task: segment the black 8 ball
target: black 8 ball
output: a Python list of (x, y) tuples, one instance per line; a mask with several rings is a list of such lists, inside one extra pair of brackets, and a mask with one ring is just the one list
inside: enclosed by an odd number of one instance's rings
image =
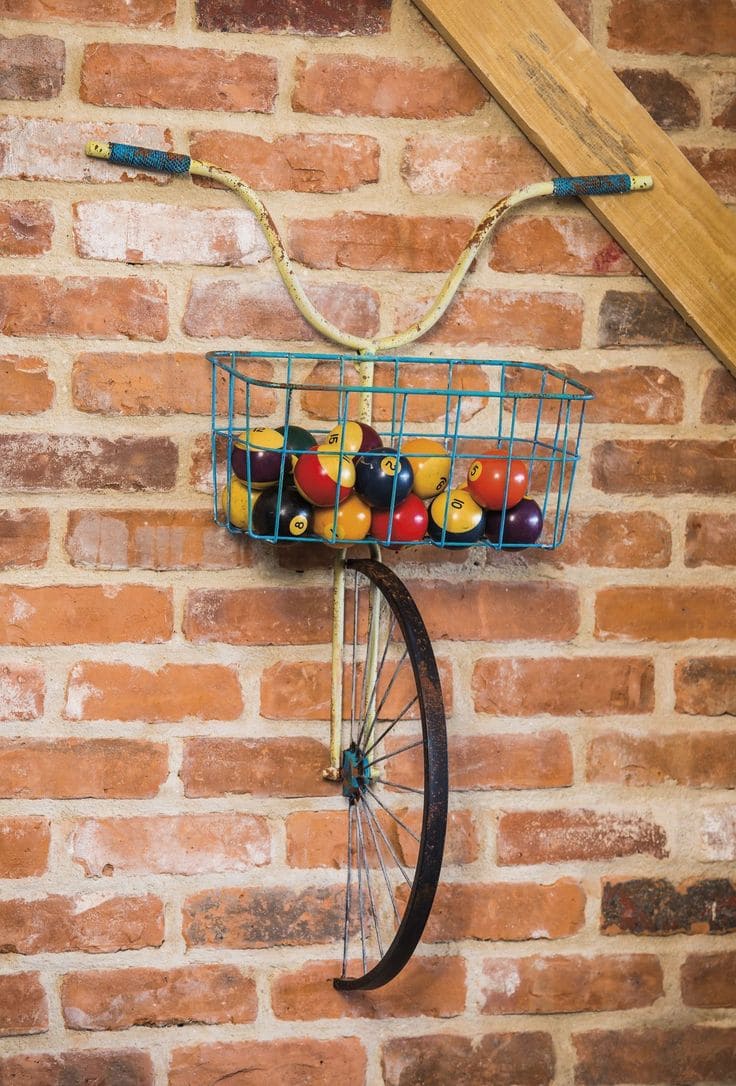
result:
[(357, 457), (355, 461), (355, 491), (370, 507), (378, 509), (388, 509), (394, 500), (396, 505), (402, 502), (410, 493), (413, 483), (413, 471), (409, 461), (405, 456), (398, 457), (395, 450), (383, 448)]
[[(284, 486), (279, 504), (277, 487), (262, 493), (257, 502), (252, 508), (251, 521), (251, 529), (255, 535), (273, 536), (275, 532), (279, 537), (298, 539), (311, 533), (313, 512), (311, 504), (304, 499), (294, 486)], [(260, 507), (256, 516), (256, 505)]]

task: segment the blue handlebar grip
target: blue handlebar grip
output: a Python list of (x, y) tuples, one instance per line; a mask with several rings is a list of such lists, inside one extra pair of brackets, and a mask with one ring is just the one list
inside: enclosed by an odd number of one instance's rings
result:
[(623, 194), (635, 191), (649, 190), (654, 186), (651, 176), (643, 175), (613, 174), (576, 177), (563, 177), (555, 178), (553, 182), (553, 194), (560, 197), (577, 196), (594, 196)]
[(121, 143), (109, 142), (89, 141), (84, 150), (89, 157), (105, 159), (116, 165), (175, 174), (185, 174), (189, 172), (191, 161), (189, 156), (170, 151), (151, 149)]

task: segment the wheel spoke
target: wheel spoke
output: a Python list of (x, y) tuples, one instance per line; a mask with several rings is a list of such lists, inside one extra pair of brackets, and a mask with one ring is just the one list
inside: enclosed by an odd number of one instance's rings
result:
[[(361, 943), (361, 952), (363, 971), (367, 971), (367, 964), (364, 923), (363, 906), (363, 895), (362, 878), (363, 868), (361, 852), (362, 837), (358, 832), (357, 837), (357, 855), (356, 864), (357, 868), (359, 924)], [(357, 810), (357, 802), (356, 805), (356, 830), (359, 816)]]
[(387, 837), (384, 830), (376, 816), (369, 806), (367, 799), (365, 799), (365, 810), (378, 830), (390, 853), (406, 882), (411, 888), (411, 881), (404, 867), (398, 857), (393, 847)]
[(400, 917), (393, 890), (385, 865), (372, 823), (369, 819), (367, 825), (373, 841), (374, 846), (384, 878), (395, 917), (397, 925), (400, 923)]
[(382, 777), (359, 777), (360, 780), (370, 780), (374, 785), (379, 784), (389, 788), (397, 789), (408, 792), (420, 795), (424, 795), (423, 789), (412, 787), (394, 782)]
[(351, 898), (352, 860), (352, 834), (353, 812), (354, 805), (351, 800), (348, 805), (348, 859), (346, 893), (345, 916), (343, 938), (343, 955), (342, 976), (346, 977), (348, 954), (349, 928)]
[(367, 749), (362, 753), (366, 757), (391, 730), (413, 706), (418, 701), (418, 695), (415, 694), (414, 696), (401, 711), (398, 715), (386, 728), (377, 739), (376, 738)]
[[(364, 702), (361, 695), (362, 718), (361, 725), (358, 737), (356, 741), (358, 746), (362, 742), (365, 727), (368, 721), (368, 708), (375, 695), (379, 679), (382, 672), (390, 642), (395, 622), (395, 617), (392, 613), (387, 633), (386, 641), (380, 662), (377, 667), (370, 695), (368, 701)], [(374, 720), (377, 719), (378, 713), (383, 703), (383, 699), (375, 713)], [(379, 608), (379, 623), (380, 621), (380, 606)], [(365, 668), (367, 671), (367, 658)], [(365, 679), (365, 669), (363, 678)]]
[(369, 768), (381, 762), (389, 759), (399, 754), (417, 747), (425, 745), (421, 739), (417, 741), (400, 748), (364, 764)]
[(365, 875), (369, 898), (370, 910), (372, 915), (377, 944), (380, 958), (383, 958), (383, 947), (379, 927), (377, 914), (374, 899), (367, 854), (362, 826), (362, 820), (360, 810), (360, 803), (356, 804), (357, 825), (358, 833), (365, 871)]
[(369, 786), (368, 791), (373, 798), (400, 827), (419, 844), (421, 838), (410, 828), (392, 811), (381, 800)]

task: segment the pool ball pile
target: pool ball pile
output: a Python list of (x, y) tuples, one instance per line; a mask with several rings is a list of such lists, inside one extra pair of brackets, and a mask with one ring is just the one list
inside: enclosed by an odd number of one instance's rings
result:
[(543, 514), (537, 502), (526, 494), (529, 479), (526, 462), (492, 450), (471, 461), (464, 484), (450, 488), (451, 458), (441, 441), (420, 437), (403, 440), (400, 455), (395, 448), (385, 447), (379, 434), (368, 424), (350, 421), (333, 428), (322, 440), (304, 428), (291, 425), (274, 429), (259, 427), (236, 434), (232, 440), (230, 484), (221, 493), (221, 505), (232, 527), (258, 535), (292, 539), (316, 536), (328, 542), (371, 540), (392, 544), (418, 543), (428, 538), (439, 545), (465, 546), (485, 540), (498, 546), (523, 547), (535, 544), (543, 531)]

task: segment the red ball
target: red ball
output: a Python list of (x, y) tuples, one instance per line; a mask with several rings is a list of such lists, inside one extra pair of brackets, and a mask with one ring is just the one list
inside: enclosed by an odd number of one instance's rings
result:
[(392, 518), (389, 514), (389, 510), (374, 509), (371, 521), (371, 535), (382, 541), (392, 543), (412, 543), (421, 541), (426, 535), (428, 523), (428, 511), (416, 494), (410, 493), (402, 503), (396, 504)]
[(515, 459), (509, 460), (504, 454), (491, 454), (474, 460), (470, 467), (467, 480), (468, 490), (475, 501), (484, 508), (497, 510), (514, 506), (525, 496), (528, 482), (528, 471), (524, 461)]
[(355, 480), (355, 470), (352, 458), (333, 452), (324, 445), (319, 445), (301, 454), (294, 468), (294, 484), (301, 495), (317, 507), (327, 507), (346, 500), (352, 492)]

